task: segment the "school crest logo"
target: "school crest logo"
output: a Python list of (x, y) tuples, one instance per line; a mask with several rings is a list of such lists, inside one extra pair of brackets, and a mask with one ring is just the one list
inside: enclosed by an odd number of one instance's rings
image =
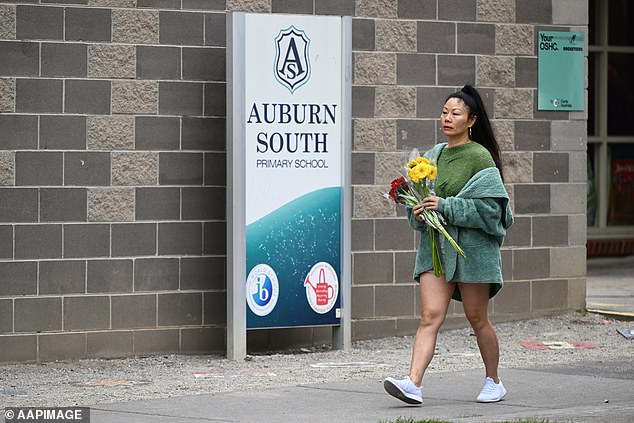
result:
[(294, 25), (280, 31), (275, 41), (276, 51), (276, 57), (274, 67), (274, 74), (277, 81), (288, 89), (292, 93), (307, 82), (310, 77), (311, 70), (308, 52), (310, 41), (305, 32), (294, 27)]

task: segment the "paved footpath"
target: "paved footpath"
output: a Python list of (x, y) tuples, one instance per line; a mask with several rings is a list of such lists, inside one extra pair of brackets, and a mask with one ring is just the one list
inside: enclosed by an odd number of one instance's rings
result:
[(376, 380), (360, 380), (254, 391), (192, 396), (93, 406), (91, 422), (96, 423), (131, 423), (238, 422), (242, 423), (325, 422), (374, 422), (394, 421), (399, 417), (422, 419), (441, 419), (453, 422), (488, 422), (513, 421), (530, 418), (546, 419), (550, 422), (600, 422), (629, 423), (634, 421), (634, 358), (626, 362), (587, 363), (540, 369), (506, 369), (504, 382), (509, 392), (505, 400), (496, 404), (480, 404), (473, 400), (482, 383), (482, 371), (478, 369), (456, 372), (430, 373), (426, 378), (423, 407), (409, 406), (387, 395), (384, 391), (381, 382)]

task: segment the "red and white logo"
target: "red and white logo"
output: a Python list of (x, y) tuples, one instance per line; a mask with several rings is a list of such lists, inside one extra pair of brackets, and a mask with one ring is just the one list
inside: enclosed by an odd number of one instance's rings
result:
[(337, 275), (333, 267), (328, 262), (317, 262), (311, 269), (305, 279), (304, 285), (306, 289), (306, 295), (308, 303), (314, 311), (320, 314), (324, 314), (330, 311), (335, 304), (338, 297), (339, 284)]

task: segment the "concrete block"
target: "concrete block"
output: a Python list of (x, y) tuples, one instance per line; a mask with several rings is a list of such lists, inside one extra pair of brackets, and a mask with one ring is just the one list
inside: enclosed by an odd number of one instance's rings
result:
[(203, 155), (199, 153), (182, 153), (159, 153), (159, 183), (162, 185), (201, 185), (203, 181)]
[(456, 53), (456, 23), (418, 21), (417, 26), (417, 52), (442, 53)]
[(543, 24), (548, 24), (552, 23), (552, 16), (553, 12), (552, 7), (552, 0), (534, 0), (530, 2), (516, 2), (516, 23)]
[(551, 123), (547, 121), (515, 121), (515, 150), (530, 151), (550, 150), (551, 128)]
[(476, 9), (477, 21), (483, 21), (511, 23), (515, 21), (515, 0), (481, 0), (477, 2)]
[(203, 295), (203, 324), (208, 325), (226, 325), (227, 319), (227, 300), (225, 292), (205, 292)]
[(38, 193), (36, 188), (0, 188), (0, 222), (18, 223), (23, 222), (36, 222), (38, 219)]
[(589, 22), (589, 4), (586, 2), (579, 2), (575, 0), (552, 0), (552, 24), (569, 25), (587, 25)]
[(222, 117), (226, 116), (226, 83), (222, 82), (209, 82), (204, 84), (204, 94), (205, 98), (204, 105), (204, 116), (213, 116)]
[(352, 338), (356, 340), (373, 339), (396, 336), (396, 320), (392, 318), (387, 319), (356, 320), (352, 322)]
[(88, 46), (88, 76), (92, 78), (134, 78), (136, 75), (136, 50), (134, 46), (126, 45), (97, 44)]
[(223, 290), (226, 288), (225, 277), (225, 259), (221, 257), (182, 257), (180, 265), (180, 290)]
[(416, 117), (416, 87), (377, 86), (376, 89), (375, 108), (377, 117)]
[(16, 5), (0, 5), (0, 39), (16, 39)]
[(357, 252), (374, 250), (374, 221), (370, 219), (352, 219), (351, 223), (352, 241), (352, 251)]
[[(413, 272), (416, 259), (416, 250), (401, 252), (395, 252), (395, 283), (400, 284), (412, 284), (415, 282), (413, 278)], [(418, 240), (418, 236), (416, 233), (416, 237)], [(418, 297), (417, 293), (414, 297)]]
[(130, 8), (136, 7), (136, 0), (88, 0), (88, 6), (107, 7)]
[(62, 305), (61, 298), (18, 298), (14, 300), (14, 326), (15, 332), (40, 332), (62, 330)]
[(534, 153), (533, 177), (535, 182), (569, 182), (569, 154), (565, 153), (545, 153)]
[[(5, 259), (14, 259), (14, 253), (13, 242), (3, 242), (0, 246), (0, 258)], [(14, 230), (12, 225), (0, 225), (0, 239), (7, 240), (14, 240)]]
[(572, 152), (568, 154), (569, 160), (568, 166), (569, 170), (569, 182), (582, 182), (587, 181), (587, 152)]
[(224, 353), (226, 350), (226, 345), (225, 341), (226, 337), (225, 328), (207, 327), (201, 328), (184, 328), (180, 330), (181, 334), (181, 353), (199, 353)]
[(39, 264), (39, 293), (42, 295), (62, 295), (86, 293), (85, 283), (86, 279), (86, 263), (82, 260), (73, 260), (71, 261), (41, 261)]
[(64, 330), (84, 330), (107, 329), (110, 327), (110, 299), (106, 296), (79, 296), (75, 297), (64, 297), (63, 302), (64, 318)]
[(375, 316), (374, 308), (375, 300), (374, 292), (375, 288), (374, 286), (352, 286), (352, 306), (351, 313), (353, 319), (371, 318)]
[(223, 153), (204, 153), (204, 168), (205, 166), (204, 184), (210, 186), (226, 186), (226, 155)]
[(42, 361), (69, 360), (76, 360), (86, 358), (86, 334), (82, 333), (75, 333), (65, 334), (58, 333), (54, 334), (43, 334), (38, 336), (38, 359)]
[(133, 291), (133, 264), (132, 260), (89, 260), (87, 264), (87, 280), (86, 284), (88, 293), (125, 293)]
[(137, 150), (177, 150), (180, 146), (180, 119), (176, 117), (163, 117), (137, 116), (135, 119), (135, 146)]
[(16, 112), (25, 113), (61, 113), (63, 104), (62, 99), (63, 84), (61, 80), (49, 79), (17, 79), (15, 89), (15, 108)]
[(586, 273), (586, 251), (585, 244), (581, 246), (574, 246), (555, 248), (551, 248), (550, 271), (550, 277), (583, 277)]
[(181, 82), (159, 82), (159, 114), (174, 115), (190, 115), (201, 116), (203, 113), (203, 84), (199, 83)]
[(127, 150), (134, 149), (134, 134), (135, 130), (134, 123), (134, 118), (129, 116), (101, 115), (87, 116), (87, 143), (88, 149), (95, 150)]
[(184, 47), (182, 50), (182, 77), (187, 80), (210, 81), (226, 81), (225, 54), (225, 48), (216, 48), (212, 47), (206, 48), (192, 48)]
[(382, 200), (381, 197), (382, 192), (386, 192), (388, 188), (386, 183), (386, 187), (373, 186), (357, 186), (353, 187), (353, 218), (367, 218), (388, 217), (392, 217), (396, 216), (395, 207), (386, 200)]
[(314, 13), (317, 15), (340, 15), (355, 16), (355, 0), (314, 0)]
[(64, 227), (64, 257), (69, 258), (108, 257), (110, 250), (110, 229), (108, 224), (66, 224)]
[(504, 284), (503, 288), (495, 298), (495, 302), (494, 306), (496, 314), (512, 314), (529, 313), (531, 310), (531, 282), (511, 282)]
[(396, 83), (399, 85), (434, 85), (436, 81), (436, 56), (425, 54), (411, 54), (404, 53), (396, 55)]
[(374, 166), (374, 154), (361, 152), (355, 153), (353, 151), (352, 156), (351, 170), (352, 174), (352, 184), (356, 185), (373, 184), (375, 171)]
[[(532, 218), (533, 228), (533, 246), (549, 246), (568, 245), (568, 216), (535, 216)], [(554, 253), (551, 252), (551, 258)]]
[[(161, 11), (159, 14), (159, 40), (161, 44), (169, 44), (193, 46), (198, 45), (203, 45), (204, 31), (203, 32), (204, 16), (202, 13), (187, 13), (175, 11)], [(231, 8), (228, 1), (227, 10), (236, 10)], [(183, 28), (187, 28), (187, 31), (183, 31)]]
[(161, 188), (136, 188), (136, 201), (135, 214), (136, 220), (176, 220), (180, 219), (180, 188), (159, 187)]
[(15, 227), (14, 239), (15, 247), (15, 258), (20, 260), (37, 259), (48, 259), (61, 258), (62, 254), (62, 225), (19, 225)]
[(514, 187), (514, 202), (515, 208), (514, 212), (518, 214), (546, 214), (550, 213), (552, 196), (551, 191), (551, 185), (545, 184), (516, 184)]
[(568, 279), (568, 309), (575, 310), (582, 310), (586, 308), (586, 278), (580, 278), (578, 279)]
[(124, 188), (92, 188), (88, 190), (88, 220), (91, 222), (121, 222), (134, 220), (134, 189)]
[(494, 25), (482, 23), (457, 23), (457, 53), (480, 54), (491, 55), (495, 54), (496, 38), (496, 30)]
[(491, 87), (515, 87), (515, 61), (513, 57), (499, 56), (477, 56), (477, 70), (476, 71), (477, 77), (476, 81), (478, 86)]
[(538, 72), (537, 59), (534, 57), (517, 57), (515, 61), (516, 87), (521, 88), (536, 88), (538, 79), (537, 70)]
[(437, 65), (438, 73), (437, 77), (439, 85), (454, 85), (459, 86), (470, 82), (475, 83), (476, 78), (475, 57), (463, 55), (437, 55)]
[(417, 25), (416, 21), (387, 19), (379, 19), (375, 21), (376, 45), (376, 50), (380, 51), (399, 52), (411, 51), (413, 52), (417, 51)]
[(112, 18), (110, 9), (90, 8), (75, 8), (69, 7), (64, 9), (58, 8), (65, 11), (65, 40), (80, 41), (112, 41)]
[(432, 147), (435, 143), (435, 134), (437, 130), (436, 121), (432, 120), (410, 119), (397, 119), (396, 151), (411, 151), (415, 148), (424, 151)]
[(534, 25), (495, 24), (495, 55), (519, 55), (532, 56), (535, 54), (534, 39)]
[(225, 220), (225, 199), (226, 189), (223, 187), (184, 187), (182, 190), (182, 220)]
[(551, 122), (551, 142), (553, 151), (586, 151), (587, 141), (587, 137), (586, 120), (581, 121), (555, 121)]
[[(446, 98), (453, 90), (441, 87), (421, 87), (417, 89), (417, 99), (416, 112), (418, 118), (424, 118), (439, 119)], [(441, 127), (439, 123), (437, 127)]]
[(0, 336), (0, 361), (4, 362), (21, 361), (33, 361), (37, 359), (37, 335), (19, 335), (17, 336)]
[(139, 114), (144, 113), (153, 114), (157, 113), (158, 107), (159, 88), (157, 82), (153, 81), (136, 81), (112, 80), (112, 112), (124, 114)]
[(64, 9), (59, 7), (53, 7), (34, 5), (18, 5), (16, 8), (16, 39), (30, 39), (39, 40), (46, 39), (59, 40), (63, 39), (64, 29)]
[(504, 246), (519, 247), (527, 247), (531, 246), (532, 240), (531, 233), (532, 235), (531, 217), (516, 216), (513, 225), (508, 230), (504, 242)]
[(357, 16), (381, 18), (397, 18), (397, 6), (398, 0), (357, 0), (355, 3), (355, 15)]
[(397, 17), (403, 19), (419, 19), (432, 20), (436, 18), (437, 14), (437, 5), (435, 0), (399, 0), (398, 2)]
[(234, 11), (252, 12), (267, 13), (271, 13), (271, 0), (227, 0), (227, 10)]
[(10, 186), (15, 185), (15, 152), (9, 151), (0, 151), (0, 186)]
[(61, 150), (86, 150), (86, 139), (87, 135), (86, 120), (86, 116), (41, 115), (39, 128), (40, 136), (40, 149)]
[(111, 300), (112, 304), (112, 329), (147, 328), (157, 327), (157, 302), (156, 295), (123, 295), (121, 296), (113, 296)]
[(393, 253), (389, 252), (383, 253), (353, 253), (353, 285), (374, 284), (392, 284), (394, 280), (394, 260)]
[(568, 224), (569, 244), (572, 246), (585, 246), (587, 241), (587, 218), (585, 214), (576, 214), (574, 215), (568, 215)]
[(110, 184), (110, 154), (98, 152), (69, 152), (64, 154), (64, 185), (79, 186), (101, 186)]
[(376, 296), (380, 299), (375, 305), (375, 315), (378, 317), (403, 316), (416, 316), (415, 300), (417, 296), (417, 285), (411, 284), (409, 285), (403, 285), (389, 286), (379, 285), (375, 287)]
[(15, 181), (16, 185), (21, 186), (29, 185), (36, 186), (62, 185), (63, 175), (63, 153), (42, 151), (32, 152), (19, 151), (15, 153)]
[(112, 158), (112, 184), (120, 186), (151, 185), (157, 185), (158, 181), (158, 153), (150, 152), (132, 152), (128, 153), (113, 153)]
[(22, 77), (35, 76), (39, 76), (39, 43), (35, 42), (24, 42), (0, 41), (0, 55), (4, 58), (0, 63), (0, 74), (4, 76), (18, 76)]
[(15, 79), (9, 78), (0, 78), (0, 112), (15, 112)]
[(543, 281), (533, 281), (532, 286), (532, 307), (533, 311), (544, 310), (563, 310), (567, 308), (568, 302), (568, 280), (545, 280)]
[(208, 255), (226, 255), (226, 224), (223, 222), (205, 222), (203, 229), (204, 242), (203, 247), (203, 254)]
[(182, 121), (181, 137), (182, 135), (181, 146), (182, 150), (211, 150), (224, 152), (226, 148), (226, 120), (223, 118), (206, 118), (184, 117)]
[(495, 90), (495, 101), (494, 114), (495, 118), (530, 119), (533, 117), (533, 90), (523, 89), (501, 88)]
[(392, 119), (356, 119), (353, 121), (354, 129), (354, 151), (393, 151), (396, 146), (396, 121)]
[(497, 141), (502, 152), (514, 150), (514, 139), (515, 121), (511, 120), (492, 120), (491, 123), (494, 134)]
[(0, 296), (37, 295), (37, 261), (20, 261), (18, 262), (0, 262), (0, 280), (5, 281), (0, 286)]
[(168, 329), (166, 330), (138, 330), (133, 332), (135, 354), (161, 353), (175, 353), (179, 352), (179, 347), (180, 337), (178, 329)]
[(176, 294), (158, 294), (158, 326), (175, 326), (198, 325), (202, 325), (202, 293), (180, 293)]
[(376, 153), (375, 158), (375, 180), (377, 184), (384, 184), (389, 185), (392, 180), (399, 177), (400, 173), (407, 161), (407, 153), (402, 152), (396, 153), (387, 153)]
[(513, 280), (524, 280), (546, 278), (550, 276), (550, 266), (551, 262), (550, 255), (550, 249), (544, 248), (543, 249), (535, 248), (531, 249), (519, 249), (513, 250)]
[(134, 224), (113, 224), (111, 228), (111, 255), (115, 257), (156, 255), (157, 246), (157, 225), (154, 223), (136, 223)]
[(159, 12), (154, 10), (112, 9), (112, 38), (113, 42), (130, 43), (157, 44), (159, 41)]
[(130, 356), (133, 350), (133, 331), (123, 331), (121, 332), (101, 332), (87, 333), (86, 338), (86, 344), (87, 356), (90, 358), (96, 357), (103, 358), (118, 358)]
[[(175, 223), (159, 223), (158, 236), (158, 243), (159, 255), (200, 255), (202, 251), (202, 224), (191, 222), (177, 222)], [(217, 236), (222, 236), (219, 232)]]
[(394, 219), (380, 219), (375, 221), (375, 250), (382, 251), (380, 250), (409, 251), (416, 249), (415, 237), (415, 233), (409, 225), (406, 219), (402, 218)]
[(353, 51), (371, 51), (375, 50), (375, 19), (369, 19), (353, 18), (352, 23), (352, 47)]
[(151, 291), (178, 290), (179, 286), (179, 261), (175, 258), (147, 258), (145, 259), (138, 259), (135, 261), (134, 278), (134, 291), (137, 292)]
[(181, 79), (181, 49), (177, 47), (153, 46), (136, 46), (136, 76), (141, 79)]
[(586, 213), (587, 188), (587, 183), (578, 183), (560, 184), (551, 184), (551, 212), (554, 214), (569, 214)]
[[(226, 24), (225, 13), (207, 13), (204, 15), (205, 23), (205, 45), (211, 46), (224, 47), (226, 46)], [(216, 0), (222, 5), (217, 9), (224, 12), (225, 8), (225, 4), (224, 0)], [(207, 0), (202, 0), (208, 6), (211, 3)], [(186, 4), (183, 4), (183, 9), (185, 9)]]
[(396, 84), (396, 55), (392, 53), (354, 53), (354, 84), (365, 85)]
[(306, 14), (310, 15), (313, 14), (313, 0), (271, 0), (271, 9), (272, 13), (285, 13), (302, 14)]
[(375, 109), (375, 87), (368, 87), (352, 86), (352, 118), (359, 118), (366, 117), (370, 118), (374, 117)]
[(111, 81), (91, 80), (64, 80), (64, 113), (91, 114), (110, 114), (111, 96)]

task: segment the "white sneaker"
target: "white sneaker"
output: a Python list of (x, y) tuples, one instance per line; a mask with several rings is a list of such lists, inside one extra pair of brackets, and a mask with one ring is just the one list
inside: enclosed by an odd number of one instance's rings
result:
[(423, 403), (422, 394), (422, 389), (418, 387), (407, 377), (401, 380), (397, 380), (393, 378), (389, 377), (384, 380), (384, 388), (390, 395), (409, 404), (414, 404), (419, 405)]
[(500, 401), (507, 393), (501, 379), (497, 385), (492, 378), (486, 377), (484, 385), (480, 393), (477, 398), (477, 402), (487, 403)]

